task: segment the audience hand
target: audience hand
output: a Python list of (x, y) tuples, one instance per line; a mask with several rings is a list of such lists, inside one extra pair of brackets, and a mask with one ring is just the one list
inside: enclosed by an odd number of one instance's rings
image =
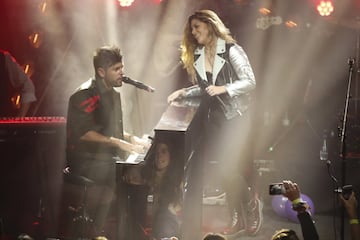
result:
[(292, 183), (294, 182), (288, 180), (284, 180), (283, 183), (285, 191), (283, 195), (289, 199), (291, 201), (293, 201), (300, 198), (300, 190), (299, 186), (295, 183)]
[(351, 219), (358, 219), (357, 212), (358, 203), (354, 192), (352, 192), (348, 200), (345, 199), (341, 193), (339, 196), (339, 197), (348, 214), (350, 220)]

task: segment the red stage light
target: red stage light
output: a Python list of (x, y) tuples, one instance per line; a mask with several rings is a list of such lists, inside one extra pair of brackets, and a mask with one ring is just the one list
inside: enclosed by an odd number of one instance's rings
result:
[(317, 6), (317, 10), (320, 16), (330, 16), (334, 10), (334, 7), (332, 2), (330, 1), (321, 1)]
[(34, 64), (31, 62), (30, 61), (26, 62), (26, 63), (22, 65), (22, 67), (26, 75), (30, 78), (31, 78), (32, 74), (33, 76), (34, 70)]
[(272, 11), (268, 8), (264, 7), (260, 8), (259, 7), (258, 11), (261, 15), (266, 16), (270, 14), (271, 12)]
[(43, 39), (42, 33), (40, 32), (35, 32), (31, 33), (28, 37), (28, 41), (29, 40), (31, 46), (35, 48), (39, 48), (41, 46)]
[(47, 1), (43, 1), (43, 2), (39, 4), (39, 8), (42, 14), (46, 14), (46, 13), (48, 9), (48, 5)]

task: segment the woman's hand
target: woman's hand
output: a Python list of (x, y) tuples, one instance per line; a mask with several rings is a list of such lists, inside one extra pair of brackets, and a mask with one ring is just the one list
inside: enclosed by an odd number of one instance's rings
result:
[(207, 87), (206, 87), (205, 91), (211, 96), (215, 96), (220, 95), (224, 93), (226, 93), (226, 89), (225, 86), (219, 86), (211, 85)]
[(177, 90), (170, 94), (167, 99), (168, 103), (170, 103), (178, 99), (185, 97), (186, 92), (185, 89), (181, 89)]

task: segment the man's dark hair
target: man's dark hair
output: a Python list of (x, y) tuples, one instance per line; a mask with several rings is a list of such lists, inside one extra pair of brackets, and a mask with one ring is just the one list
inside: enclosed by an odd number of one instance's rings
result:
[(98, 77), (97, 68), (102, 68), (106, 69), (117, 63), (122, 62), (122, 56), (120, 48), (113, 46), (104, 46), (97, 49), (93, 57), (93, 63), (95, 72), (95, 76)]

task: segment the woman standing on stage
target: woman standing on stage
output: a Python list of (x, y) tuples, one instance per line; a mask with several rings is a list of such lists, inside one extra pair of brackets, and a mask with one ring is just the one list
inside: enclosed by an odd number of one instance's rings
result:
[[(261, 224), (261, 217), (251, 222), (246, 218), (250, 194), (252, 165), (251, 150), (251, 95), (256, 85), (254, 74), (247, 56), (242, 47), (237, 44), (235, 39), (231, 35), (229, 30), (215, 12), (208, 10), (201, 10), (196, 12), (189, 17), (185, 27), (181, 47), (181, 60), (191, 79), (193, 86), (175, 91), (168, 98), (169, 103), (184, 98), (202, 96), (202, 104), (206, 108), (204, 116), (205, 127), (203, 131), (203, 147), (204, 153), (203, 161), (215, 161), (219, 163), (219, 172), (224, 190), (226, 195), (232, 220), (230, 226), (222, 232), (227, 235), (237, 235), (247, 230), (250, 235), (256, 234)], [(256, 201), (257, 209), (261, 208), (261, 201)]]

